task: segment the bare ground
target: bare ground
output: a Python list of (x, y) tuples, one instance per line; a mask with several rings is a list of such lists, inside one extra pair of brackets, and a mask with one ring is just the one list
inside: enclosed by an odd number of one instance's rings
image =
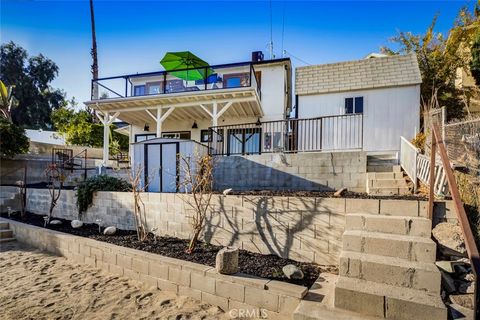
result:
[(0, 312), (2, 320), (13, 319), (153, 319), (229, 319), (219, 308), (202, 303), (187, 297), (176, 296), (174, 293), (143, 287), (141, 283), (117, 276), (112, 275), (100, 270), (86, 266), (70, 264), (65, 258), (51, 255), (16, 242), (0, 245)]

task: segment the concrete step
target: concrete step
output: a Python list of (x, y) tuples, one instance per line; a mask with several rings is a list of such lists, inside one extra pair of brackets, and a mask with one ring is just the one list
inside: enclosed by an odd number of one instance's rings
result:
[(387, 188), (381, 187), (372, 187), (368, 188), (367, 192), (369, 195), (386, 196), (399, 195), (403, 195), (410, 194), (411, 192), (409, 187), (390, 188), (386, 187)]
[(346, 230), (343, 234), (343, 250), (369, 254), (374, 254), (389, 257), (396, 257), (410, 261), (427, 262), (435, 262), (436, 256), (436, 245), (431, 239), (423, 237), (372, 232), (357, 230)]
[(402, 179), (404, 176), (403, 172), (371, 172), (367, 173), (367, 179), (371, 180), (376, 179)]
[(0, 221), (0, 230), (8, 230), (9, 228), (9, 223), (7, 222)]
[(352, 311), (367, 315), (390, 319), (407, 320), (415, 319), (418, 320), (442, 320), (447, 319), (447, 310), (438, 294), (430, 294), (424, 291), (400, 287), (363, 280), (339, 276), (336, 283), (335, 292), (335, 307)]
[(407, 183), (405, 179), (401, 178), (402, 179), (377, 179), (369, 180), (369, 187), (378, 188), (399, 188), (408, 187)]
[(0, 230), (0, 239), (11, 238), (13, 237), (13, 231), (11, 230)]
[(4, 243), (14, 241), (16, 241), (16, 239), (12, 237), (13, 238), (0, 238), (0, 243)]
[(401, 173), (401, 166), (399, 165), (381, 164), (377, 164), (367, 163), (367, 172), (390, 172)]
[(402, 216), (396, 216), (378, 215), (357, 213), (355, 214), (346, 214), (346, 223), (345, 230), (355, 230), (403, 235), (409, 235), (428, 238), (431, 238), (431, 228), (432, 224), (430, 220), (426, 218)]
[(434, 294), (440, 294), (441, 275), (438, 269), (434, 263), (414, 262), (394, 257), (388, 257), (371, 254), (343, 251), (340, 256), (339, 275), (342, 276), (402, 287), (425, 291)]

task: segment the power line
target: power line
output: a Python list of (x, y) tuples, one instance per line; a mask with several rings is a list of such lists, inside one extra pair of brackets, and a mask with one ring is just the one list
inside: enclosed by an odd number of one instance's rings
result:
[(306, 61), (302, 59), (297, 57), (290, 52), (286, 50), (283, 50), (283, 53), (286, 54), (287, 54), (293, 58), (305, 64), (311, 66), (309, 65), (313, 65), (311, 63), (307, 62)]

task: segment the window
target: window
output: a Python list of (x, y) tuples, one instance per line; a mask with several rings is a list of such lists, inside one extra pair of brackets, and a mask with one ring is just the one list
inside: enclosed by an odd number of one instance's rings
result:
[(147, 140), (156, 138), (156, 134), (136, 134), (135, 137), (135, 142), (139, 142)]
[(145, 94), (145, 85), (136, 85), (138, 86), (134, 86), (134, 91), (133, 95), (136, 96), (146, 95)]
[[(201, 132), (200, 136), (201, 142), (212, 142), (211, 134), (210, 130), (206, 129), (208, 130), (201, 130)], [(217, 130), (217, 142), (222, 142), (223, 140), (223, 129), (219, 129), (221, 130)]]
[(354, 114), (363, 113), (364, 100), (363, 97), (356, 97), (354, 98), (345, 98), (345, 114)]
[(225, 74), (223, 78), (223, 86), (226, 88), (245, 87), (250, 85), (249, 81), (250, 79), (249, 78), (250, 74), (248, 73), (237, 73), (235, 74)]
[(162, 82), (152, 82), (146, 84), (146, 88), (147, 94), (158, 94), (164, 91), (163, 90)]

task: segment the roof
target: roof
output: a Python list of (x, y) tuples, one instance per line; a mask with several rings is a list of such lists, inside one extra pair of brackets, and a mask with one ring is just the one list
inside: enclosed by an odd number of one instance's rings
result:
[(295, 92), (299, 95), (304, 95), (370, 89), (420, 84), (422, 81), (417, 59), (415, 54), (410, 54), (406, 55), (400, 55), (372, 58), (354, 61), (299, 67), (296, 70)]
[(43, 143), (61, 145), (65, 145), (65, 140), (62, 134), (59, 133), (54, 131), (35, 130), (31, 129), (26, 129), (25, 132), (26, 132), (26, 136), (33, 142), (39, 142)]

